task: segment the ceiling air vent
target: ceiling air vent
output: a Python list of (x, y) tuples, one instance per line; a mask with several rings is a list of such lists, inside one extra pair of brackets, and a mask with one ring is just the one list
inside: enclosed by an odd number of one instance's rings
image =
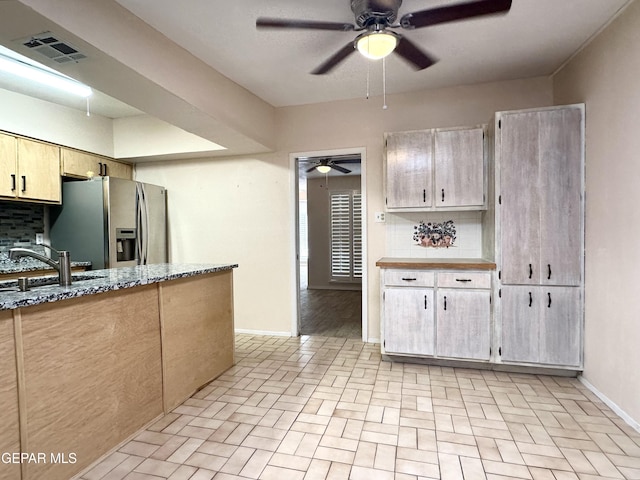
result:
[(32, 50), (37, 52), (58, 63), (62, 64), (70, 62), (77, 62), (86, 58), (86, 55), (81, 53), (67, 42), (61, 40), (50, 32), (45, 32), (20, 40), (23, 45)]

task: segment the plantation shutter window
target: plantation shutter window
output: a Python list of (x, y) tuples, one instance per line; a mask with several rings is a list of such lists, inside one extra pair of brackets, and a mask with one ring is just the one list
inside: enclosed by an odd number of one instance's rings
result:
[(342, 281), (347, 282), (358, 281), (362, 276), (362, 231), (361, 208), (361, 193), (348, 191), (350, 192), (332, 192), (330, 196), (331, 272), (332, 281)]

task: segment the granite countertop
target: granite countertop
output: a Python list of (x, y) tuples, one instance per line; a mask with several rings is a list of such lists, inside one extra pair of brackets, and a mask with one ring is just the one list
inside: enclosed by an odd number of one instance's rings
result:
[[(31, 278), (30, 283), (33, 289), (25, 292), (16, 291), (17, 280), (9, 280), (0, 282), (0, 310), (7, 310), (31, 306), (40, 304), (127, 288), (222, 271), (238, 268), (238, 264), (156, 264), (144, 266), (128, 267), (82, 272), (71, 274), (74, 282), (70, 287), (62, 287), (57, 284), (57, 275)], [(47, 282), (55, 283), (47, 286)]]
[(467, 258), (433, 258), (429, 259), (419, 258), (405, 258), (383, 257), (376, 262), (376, 266), (384, 268), (400, 268), (423, 269), (430, 269), (475, 270), (495, 270), (496, 266), (495, 262), (475, 258), (471, 259)]
[[(23, 258), (18, 262), (12, 261), (0, 262), (0, 275), (5, 274), (19, 273), (32, 271), (47, 270), (54, 272), (53, 268), (46, 264), (37, 260), (29, 258)], [(80, 267), (91, 267), (91, 262), (85, 262), (71, 261), (71, 268)]]

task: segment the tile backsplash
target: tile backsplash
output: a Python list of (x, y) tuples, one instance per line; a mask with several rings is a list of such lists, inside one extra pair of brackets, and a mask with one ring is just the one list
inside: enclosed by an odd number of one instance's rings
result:
[[(482, 212), (455, 211), (453, 212), (386, 212), (386, 256), (393, 257), (420, 258), (482, 258)], [(415, 228), (420, 222), (443, 223), (451, 221), (455, 224), (456, 234), (454, 245), (444, 248), (430, 248), (421, 246), (414, 240)]]
[(31, 248), (35, 245), (35, 234), (44, 232), (44, 206), (39, 204), (23, 203), (0, 201), (0, 254), (5, 254), (12, 246), (19, 246)]

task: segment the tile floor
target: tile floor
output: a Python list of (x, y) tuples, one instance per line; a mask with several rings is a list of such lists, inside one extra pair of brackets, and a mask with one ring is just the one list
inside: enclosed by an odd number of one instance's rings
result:
[(628, 426), (575, 379), (383, 362), (376, 344), (363, 344), (360, 340), (317, 336), (294, 338), (237, 335), (237, 365), (83, 475), (83, 480), (188, 480), (275, 479), (280, 480), (359, 479), (372, 480), (466, 479), (593, 480), (600, 478), (640, 479), (640, 434)]

